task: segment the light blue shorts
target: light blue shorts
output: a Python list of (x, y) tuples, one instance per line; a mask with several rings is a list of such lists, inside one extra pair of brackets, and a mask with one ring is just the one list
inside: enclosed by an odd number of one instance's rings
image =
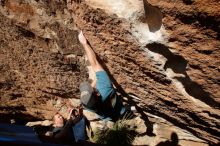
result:
[(97, 72), (96, 73), (96, 88), (101, 96), (102, 98), (103, 103), (107, 98), (114, 90), (113, 86), (109, 77), (106, 72), (107, 71), (99, 71)]

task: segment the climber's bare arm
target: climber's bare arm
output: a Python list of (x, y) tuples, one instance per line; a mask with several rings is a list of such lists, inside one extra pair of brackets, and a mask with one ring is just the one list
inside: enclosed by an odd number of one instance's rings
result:
[(92, 87), (95, 88), (96, 88), (96, 79), (93, 79), (92, 83), (91, 84)]
[(93, 50), (88, 43), (85, 37), (82, 32), (82, 31), (80, 32), (78, 37), (80, 42), (84, 48), (86, 55), (92, 67), (95, 72), (102, 71), (104, 70), (101, 65), (98, 61), (96, 57), (96, 55)]

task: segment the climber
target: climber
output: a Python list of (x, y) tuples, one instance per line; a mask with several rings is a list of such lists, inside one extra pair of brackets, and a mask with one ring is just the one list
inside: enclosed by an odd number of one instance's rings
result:
[(78, 34), (78, 38), (84, 49), (87, 57), (94, 71), (95, 71), (96, 77), (91, 84), (88, 82), (84, 82), (80, 84), (81, 97), (80, 98), (81, 102), (85, 108), (89, 110), (94, 112), (99, 115), (101, 119), (103, 119), (115, 121), (121, 117), (125, 112), (125, 108), (121, 100), (121, 97), (117, 95), (112, 83), (111, 82), (109, 76), (98, 61), (94, 51), (93, 50), (87, 41), (82, 31)]

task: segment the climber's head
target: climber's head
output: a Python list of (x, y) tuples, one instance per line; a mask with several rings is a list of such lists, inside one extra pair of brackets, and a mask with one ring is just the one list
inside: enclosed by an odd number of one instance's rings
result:
[(58, 113), (56, 114), (55, 114), (53, 118), (54, 126), (57, 127), (63, 127), (64, 125), (64, 120), (63, 116)]
[(81, 93), (80, 100), (82, 104), (85, 108), (92, 109), (96, 108), (98, 106), (96, 106), (98, 102), (98, 97), (97, 93), (92, 87), (89, 82), (84, 82), (82, 83), (81, 83), (79, 88), (80, 88)]

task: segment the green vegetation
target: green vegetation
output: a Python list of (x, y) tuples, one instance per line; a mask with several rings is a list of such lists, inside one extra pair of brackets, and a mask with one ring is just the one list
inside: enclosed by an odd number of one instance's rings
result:
[(100, 129), (95, 132), (93, 139), (94, 142), (99, 144), (116, 145), (132, 145), (132, 143), (137, 135), (136, 128), (134, 125), (129, 125), (128, 122), (127, 118), (122, 118), (124, 119), (119, 120), (115, 123), (114, 124), (112, 128), (105, 128), (101, 130)]

